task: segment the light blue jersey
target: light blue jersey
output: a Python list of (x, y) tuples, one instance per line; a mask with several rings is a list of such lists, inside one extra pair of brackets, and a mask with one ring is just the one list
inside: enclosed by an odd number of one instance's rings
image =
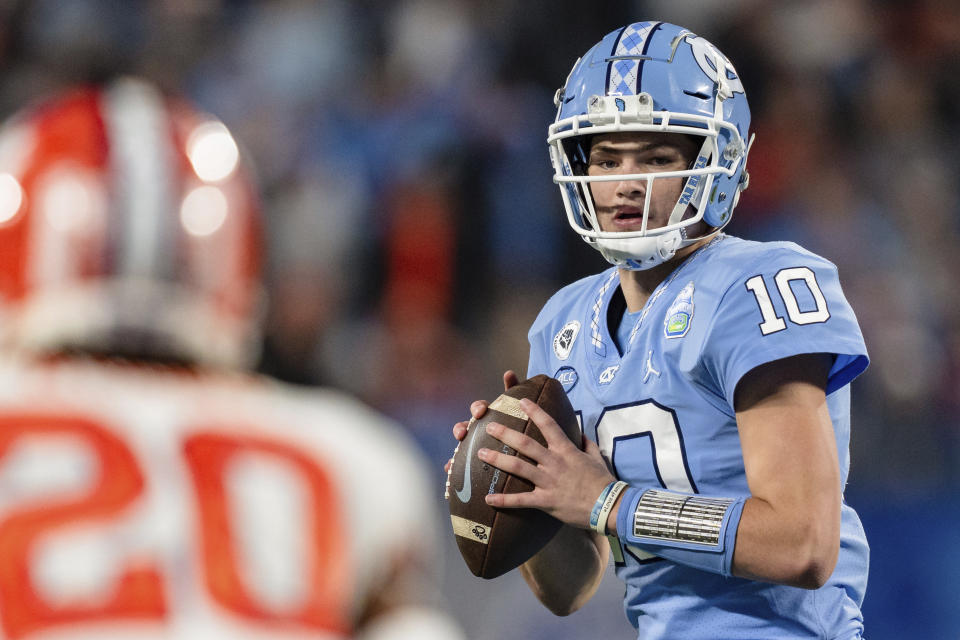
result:
[[(733, 404), (734, 390), (743, 375), (760, 364), (803, 353), (835, 353), (827, 387), (828, 405), (835, 432), (842, 481), (845, 485), (849, 468), (849, 382), (866, 368), (869, 360), (857, 321), (843, 294), (834, 264), (791, 243), (759, 243), (722, 235), (687, 259), (656, 289), (625, 338), (622, 356), (607, 327), (607, 310), (620, 282), (615, 267), (565, 287), (547, 303), (529, 332), (531, 351), (528, 375), (546, 373), (561, 380), (588, 436), (596, 441), (618, 477), (637, 487), (654, 487), (731, 498), (749, 495)], [(858, 638), (863, 628), (860, 610), (868, 574), (868, 547), (859, 517), (846, 503), (842, 509), (841, 545), (836, 569), (827, 584), (816, 591), (721, 576), (658, 558), (626, 545), (616, 571), (626, 584), (625, 611), (642, 638), (730, 639), (813, 638)]]

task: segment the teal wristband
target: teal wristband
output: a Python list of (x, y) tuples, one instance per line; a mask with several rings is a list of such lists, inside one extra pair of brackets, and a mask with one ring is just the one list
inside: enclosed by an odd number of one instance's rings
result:
[(603, 501), (596, 523), (591, 523), (592, 529), (602, 535), (607, 535), (606, 527), (609, 515), (621, 492), (629, 486), (625, 481), (616, 481), (609, 489)]
[(603, 490), (593, 506), (590, 516), (590, 528), (596, 531), (601, 510), (606, 499), (612, 488), (613, 488), (617, 481), (611, 481)]

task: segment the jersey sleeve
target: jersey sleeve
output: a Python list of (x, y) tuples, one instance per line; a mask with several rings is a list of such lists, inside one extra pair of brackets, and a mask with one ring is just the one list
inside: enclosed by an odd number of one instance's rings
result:
[(528, 331), (529, 353), (527, 376), (529, 378), (539, 374), (554, 375), (555, 370), (551, 369), (551, 354), (553, 335), (551, 331), (552, 325), (556, 324), (555, 319), (569, 286), (556, 293), (547, 301)]
[(547, 370), (549, 363), (549, 354), (543, 332), (536, 330), (537, 324), (535, 324), (528, 334), (528, 340), (530, 345), (527, 376), (529, 378), (542, 373), (552, 376), (553, 372)]
[(701, 347), (701, 361), (718, 385), (729, 406), (733, 407), (735, 387), (745, 374), (759, 365), (792, 356), (811, 353), (827, 353), (835, 355), (826, 390), (828, 395), (844, 386), (865, 370), (868, 364), (867, 351), (854, 313), (842, 291), (836, 267), (827, 260), (805, 251), (781, 249), (753, 260), (740, 271), (740, 275), (721, 297)]

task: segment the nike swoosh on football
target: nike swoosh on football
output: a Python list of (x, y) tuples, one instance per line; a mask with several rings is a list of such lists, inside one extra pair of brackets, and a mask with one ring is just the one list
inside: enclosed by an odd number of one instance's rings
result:
[[(474, 453), (473, 449), (477, 440), (476, 429), (470, 435), (471, 440), (469, 446), (466, 456), (467, 459), (464, 474), (463, 485), (461, 489), (455, 492), (459, 500), (464, 503), (468, 503), (472, 494), (472, 486), (470, 482), (470, 472), (472, 461), (474, 457)], [(471, 422), (476, 422), (472, 418)]]

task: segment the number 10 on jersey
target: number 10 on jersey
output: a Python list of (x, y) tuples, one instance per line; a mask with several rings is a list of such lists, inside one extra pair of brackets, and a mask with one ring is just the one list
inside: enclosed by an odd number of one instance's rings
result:
[[(794, 267), (781, 270), (774, 277), (777, 288), (791, 322), (798, 325), (805, 325), (826, 322), (830, 316), (826, 301), (812, 270), (807, 267)], [(762, 321), (759, 325), (762, 334), (767, 335), (784, 330), (787, 326), (783, 318), (778, 316), (775, 309), (765, 282), (762, 275), (756, 275), (747, 280), (744, 286), (754, 294), (762, 316)], [(807, 288), (814, 301), (815, 308), (811, 310), (801, 311), (799, 303), (792, 287), (792, 283), (796, 283)]]

